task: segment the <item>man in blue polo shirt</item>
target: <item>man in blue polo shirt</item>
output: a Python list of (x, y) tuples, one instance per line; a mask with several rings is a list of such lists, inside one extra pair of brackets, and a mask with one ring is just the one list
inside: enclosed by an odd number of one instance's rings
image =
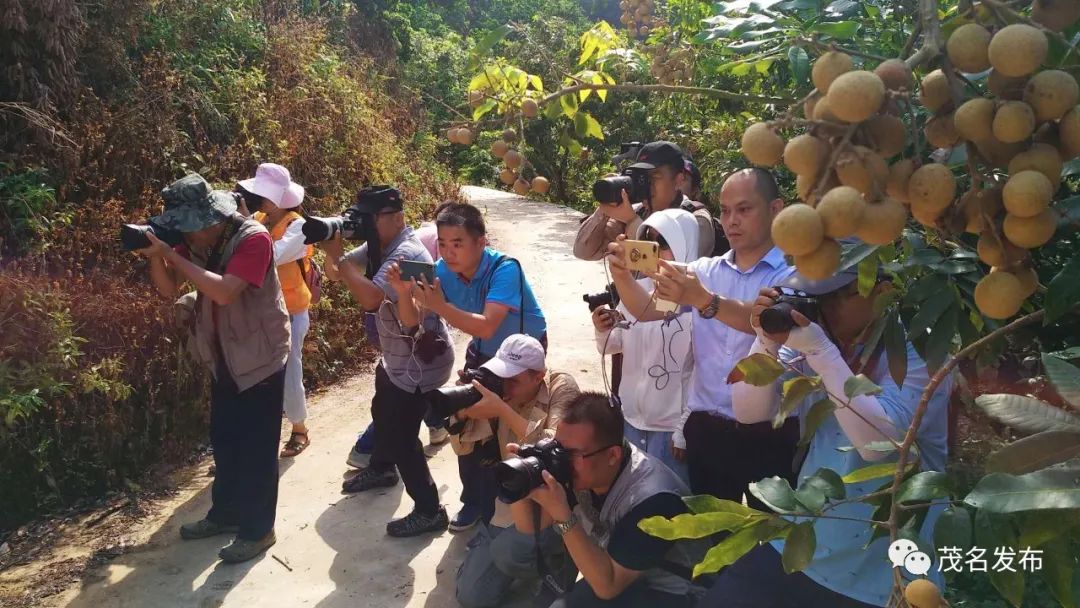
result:
[[(535, 337), (547, 348), (546, 321), (519, 262), (487, 246), (486, 229), (481, 212), (469, 203), (455, 203), (446, 207), (436, 219), (440, 257), (435, 266), (435, 286), (419, 285), (413, 294), (417, 305), (439, 315), (450, 325), (472, 336), (466, 355), (465, 369), (475, 369), (495, 355), (504, 339), (513, 334), (522, 333)], [(487, 522), (494, 513), (497, 490), (493, 467), (483, 466), (477, 450), (459, 456), (459, 473), (463, 483), (462, 499), (463, 507), (450, 523), (450, 531), (465, 531), (482, 519)]]
[[(692, 333), (695, 366), (683, 421), (673, 436), (674, 446), (686, 444), (685, 452), (673, 446), (676, 457), (686, 459), (692, 492), (741, 502), (744, 496), (752, 507), (765, 508), (748, 490), (749, 483), (777, 474), (795, 483), (793, 464), (799, 433), (798, 421), (793, 415), (777, 430), (768, 422), (741, 425), (735, 418), (727, 376), (751, 346), (754, 337), (750, 325), (750, 304), (762, 288), (778, 285), (793, 272), (781, 251), (772, 244), (770, 230), (773, 217), (784, 207), (774, 177), (767, 170), (756, 168), (737, 171), (725, 180), (720, 193), (720, 219), (732, 249), (722, 256), (699, 259), (689, 264), (685, 274), (668, 265), (656, 278), (657, 293), (664, 299), (697, 308)], [(609, 246), (609, 265), (624, 306), (643, 322), (665, 318), (655, 310), (651, 294), (633, 280), (622, 263), (622, 244), (618, 241)]]

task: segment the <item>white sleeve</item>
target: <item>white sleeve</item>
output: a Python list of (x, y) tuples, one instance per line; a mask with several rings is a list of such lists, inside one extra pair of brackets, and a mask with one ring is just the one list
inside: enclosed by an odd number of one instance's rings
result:
[(623, 337), (625, 330), (619, 327), (615, 327), (607, 331), (602, 331), (594, 329), (595, 340), (598, 353), (602, 355), (611, 355), (623, 353)]
[[(744, 424), (753, 424), (772, 419), (778, 410), (780, 400), (780, 396), (775, 383), (759, 387), (743, 382), (739, 382), (732, 385), (732, 406), (737, 421)], [(775, 347), (767, 344), (761, 337), (755, 339), (751, 348), (746, 356), (763, 353), (777, 358), (778, 354)]]
[(302, 228), (305, 221), (301, 218), (290, 223), (281, 239), (274, 242), (274, 253), (275, 265), (279, 266), (296, 261), (304, 257), (306, 250)]
[(692, 342), (688, 351), (682, 372), (682, 394), (681, 415), (677, 427), (673, 432), (672, 441), (675, 447), (681, 449), (686, 449), (685, 435), (683, 431), (690, 413), (688, 406), (688, 400), (690, 392), (692, 389), (692, 379), (695, 365)]

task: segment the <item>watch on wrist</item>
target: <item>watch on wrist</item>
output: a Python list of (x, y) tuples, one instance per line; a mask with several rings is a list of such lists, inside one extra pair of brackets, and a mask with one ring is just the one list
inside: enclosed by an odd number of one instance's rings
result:
[(720, 296), (716, 294), (712, 294), (707, 306), (699, 311), (700, 315), (705, 319), (711, 319), (715, 317), (718, 312), (720, 301)]
[(554, 522), (554, 528), (558, 535), (561, 537), (568, 533), (571, 529), (577, 525), (579, 521), (575, 513), (571, 510), (570, 518), (566, 521), (558, 521)]

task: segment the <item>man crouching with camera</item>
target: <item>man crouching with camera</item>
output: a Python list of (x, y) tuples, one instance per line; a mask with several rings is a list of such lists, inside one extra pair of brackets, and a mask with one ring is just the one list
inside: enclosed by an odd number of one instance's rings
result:
[[(482, 397), (475, 404), (456, 413), (456, 418), (467, 420), (461, 438), (461, 446), (483, 451), (487, 445), (500, 447), (490, 466), (510, 456), (505, 446), (514, 443), (534, 443), (545, 438), (552, 438), (567, 407), (579, 394), (577, 383), (568, 373), (546, 371), (546, 356), (540, 341), (528, 335), (514, 333), (503, 341), (494, 357), (479, 368), (494, 377), (495, 381), (473, 380), (472, 384)], [(506, 502), (497, 501), (494, 515), (489, 523), (482, 523), (477, 534), (469, 541), (469, 551), (457, 574), (457, 600), (466, 608), (499, 607), (515, 579), (533, 580), (538, 579), (534, 535), (521, 534), (515, 526)], [(563, 546), (553, 530), (547, 530), (539, 536), (542, 551), (552, 559), (566, 562)], [(497, 440), (482, 443), (493, 432)]]
[(667, 466), (623, 439), (624, 420), (619, 408), (612, 407), (608, 395), (592, 391), (582, 393), (570, 403), (556, 432), (555, 441), (534, 446), (507, 445), (508, 451), (527, 457), (507, 460), (498, 469), (502, 499), (518, 499), (510, 505), (515, 527), (524, 535), (551, 528), (560, 536), (572, 560), (584, 578), (563, 594), (563, 581), (556, 580), (541, 563), (547, 590), (560, 597), (549, 605), (553, 608), (616, 606), (630, 608), (682, 607), (692, 605), (689, 565), (699, 561), (701, 542), (669, 541), (648, 535), (637, 524), (651, 516), (671, 517), (689, 512), (681, 497), (689, 492), (686, 486)]
[(192, 311), (188, 349), (212, 372), (210, 433), (216, 469), (212, 490), (212, 507), (204, 519), (180, 527), (181, 538), (192, 539), (235, 533), (237, 538), (218, 554), (224, 562), (241, 562), (254, 558), (275, 543), (274, 527), (278, 488), (278, 446), (283, 405), (285, 363), (290, 349), (289, 319), (272, 256), (272, 241), (265, 227), (236, 213), (236, 199), (228, 192), (213, 190), (201, 176), (192, 173), (163, 189), (164, 213), (150, 220), (147, 227), (126, 226), (122, 240), (140, 232), (144, 240), (137, 252), (149, 258), (150, 277), (162, 297), (176, 299), (183, 281), (195, 286), (196, 291), (180, 298), (179, 307)]

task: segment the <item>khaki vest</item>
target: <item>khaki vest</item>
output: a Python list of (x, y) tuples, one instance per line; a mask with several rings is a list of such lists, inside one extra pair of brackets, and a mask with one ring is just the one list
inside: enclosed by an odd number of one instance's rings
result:
[[(275, 266), (271, 260), (261, 287), (247, 286), (232, 304), (223, 306), (215, 304), (211, 298), (205, 296), (198, 298), (191, 338), (188, 342), (188, 349), (196, 359), (209, 368), (216, 378), (218, 370), (218, 352), (224, 355), (224, 364), (241, 392), (257, 384), (284, 367), (290, 348), (290, 324)], [(226, 267), (237, 245), (245, 238), (254, 234), (268, 231), (259, 222), (236, 215), (231, 221), (242, 221), (240, 227), (225, 246), (219, 268), (211, 271), (219, 272)], [(205, 269), (207, 260), (193, 254), (190, 259), (197, 265)], [(181, 298), (194, 298), (193, 292)]]

